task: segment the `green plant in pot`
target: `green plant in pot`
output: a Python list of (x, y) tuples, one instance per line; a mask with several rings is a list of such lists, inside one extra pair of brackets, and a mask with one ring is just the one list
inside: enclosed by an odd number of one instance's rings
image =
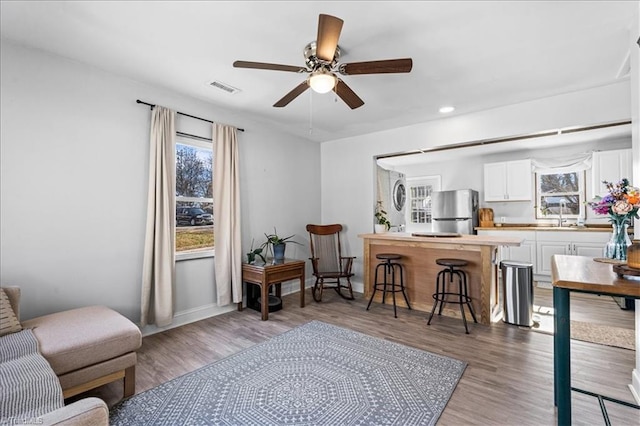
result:
[(247, 260), (249, 264), (254, 264), (257, 256), (264, 262), (262, 263), (266, 263), (266, 260), (262, 254), (264, 247), (262, 246), (255, 249), (253, 249), (254, 240), (252, 238), (252, 242), (250, 250), (246, 255), (247, 255)]
[(292, 235), (283, 238), (278, 235), (275, 226), (273, 234), (264, 234), (267, 240), (263, 243), (261, 247), (271, 251), (273, 255), (274, 261), (278, 262), (284, 260), (284, 255), (287, 241), (288, 242), (301, 245), (297, 242), (290, 239), (296, 235)]
[(376, 209), (374, 216), (376, 221), (375, 226), (376, 233), (386, 232), (390, 229), (391, 225), (387, 217), (387, 213), (384, 209), (381, 201), (377, 201)]

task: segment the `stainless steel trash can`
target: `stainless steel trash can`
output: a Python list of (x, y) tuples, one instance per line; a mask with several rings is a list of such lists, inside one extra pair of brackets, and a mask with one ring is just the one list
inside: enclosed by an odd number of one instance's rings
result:
[(533, 283), (533, 264), (525, 262), (504, 260), (500, 264), (502, 279), (503, 303), (503, 322), (511, 324), (529, 327), (533, 326), (533, 300), (534, 296)]

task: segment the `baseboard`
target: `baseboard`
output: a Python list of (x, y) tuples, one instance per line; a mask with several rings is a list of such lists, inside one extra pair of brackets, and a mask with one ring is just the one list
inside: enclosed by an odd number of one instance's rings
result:
[(143, 337), (185, 325), (194, 322), (233, 311), (237, 309), (237, 304), (232, 304), (221, 307), (214, 304), (209, 304), (183, 311), (175, 312), (172, 324), (164, 327), (160, 327), (153, 325), (148, 325), (142, 329), (142, 333)]
[(553, 287), (551, 283), (550, 282), (542, 281), (535, 281), (535, 287), (539, 288), (552, 289)]
[[(172, 324), (164, 327), (158, 327), (154, 325), (148, 325), (142, 329), (142, 337), (154, 334), (191, 323), (233, 311), (237, 309), (237, 304), (235, 303), (221, 307), (214, 304), (210, 304), (175, 313)], [(286, 295), (298, 293), (300, 289), (300, 285), (298, 280), (294, 280), (282, 283), (282, 294)], [(352, 287), (354, 292), (364, 293), (364, 286), (362, 282), (352, 282)], [(315, 279), (305, 279), (305, 288), (309, 288), (314, 285)]]
[[(288, 282), (282, 283), (282, 294), (285, 295), (291, 294), (299, 292), (299, 281), (294, 280)], [(364, 285), (362, 282), (358, 282), (352, 281), (352, 288), (354, 292), (359, 293), (364, 293)], [(305, 288), (311, 288), (315, 282), (315, 278), (305, 279)]]

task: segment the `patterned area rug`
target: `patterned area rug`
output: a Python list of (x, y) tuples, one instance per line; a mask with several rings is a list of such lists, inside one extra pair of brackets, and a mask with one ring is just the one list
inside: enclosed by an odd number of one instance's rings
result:
[(419, 350), (317, 321), (313, 321), (234, 355), (124, 400), (111, 410), (110, 425), (391, 425), (434, 425), (442, 413), (466, 367), (465, 362)]

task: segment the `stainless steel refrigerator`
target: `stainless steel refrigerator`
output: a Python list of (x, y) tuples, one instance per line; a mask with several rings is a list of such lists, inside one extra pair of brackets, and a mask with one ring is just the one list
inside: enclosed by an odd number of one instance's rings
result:
[(470, 189), (463, 190), (441, 191), (432, 193), (432, 206), (433, 232), (449, 232), (464, 234), (476, 234), (475, 228), (478, 226), (478, 192)]

